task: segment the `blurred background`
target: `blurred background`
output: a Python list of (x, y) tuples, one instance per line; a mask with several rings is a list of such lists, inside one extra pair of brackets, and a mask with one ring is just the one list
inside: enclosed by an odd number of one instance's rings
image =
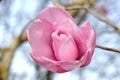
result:
[[(97, 39), (96, 44), (103, 46), (112, 48), (116, 49), (120, 49), (120, 19), (120, 0), (57, 0), (7, 0), (0, 0), (0, 80), (120, 80), (120, 54), (117, 53), (113, 51), (104, 50), (97, 47), (96, 48), (91, 62), (88, 66), (81, 68), (79, 68), (69, 72), (60, 74), (61, 73), (53, 73), (37, 65), (32, 59), (29, 54), (29, 52), (31, 48), (26, 38), (26, 28), (30, 22), (34, 19), (41, 10), (47, 7), (51, 6), (55, 6), (62, 7), (69, 11), (71, 15), (75, 18), (77, 24), (80, 25), (86, 20), (89, 20), (94, 27), (95, 30), (97, 35)], [(77, 9), (73, 7), (77, 5)], [(87, 9), (83, 8), (87, 6), (88, 7)], [(82, 6), (82, 8), (79, 7)]]

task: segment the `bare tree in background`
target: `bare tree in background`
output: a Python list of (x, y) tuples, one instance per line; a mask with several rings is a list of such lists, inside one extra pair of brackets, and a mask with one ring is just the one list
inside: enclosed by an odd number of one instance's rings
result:
[[(26, 73), (22, 75), (17, 74), (12, 74), (11, 69), (12, 64), (14, 60), (16, 52), (18, 51), (24, 55), (24, 56), (28, 61), (34, 68), (34, 70), (35, 74), (33, 74), (33, 78), (29, 79), (32, 80), (53, 80), (55, 76), (54, 77), (55, 73), (53, 73), (42, 68), (33, 62), (31, 58), (29, 56), (30, 46), (28, 45), (26, 35), (26, 28), (30, 23), (43, 8), (50, 6), (50, 4), (58, 7), (66, 9), (75, 19), (78, 25), (81, 25), (82, 22), (90, 18), (87, 17), (93, 16), (95, 21), (95, 19), (99, 20), (95, 22), (92, 23), (96, 23), (96, 27), (95, 25), (94, 27), (96, 31), (97, 35), (98, 42), (97, 40), (96, 48), (102, 49), (108, 51), (110, 54), (115, 54), (115, 55), (116, 56), (111, 55), (109, 60), (111, 61), (116, 59), (118, 58), (114, 57), (120, 55), (120, 47), (119, 43), (120, 38), (119, 37), (120, 31), (120, 27), (110, 19), (108, 18), (107, 13), (104, 13), (104, 12), (97, 4), (100, 2), (96, 0), (34, 0), (36, 1), (32, 0), (0, 0), (0, 35), (1, 33), (0, 38), (0, 80), (30, 80), (28, 79), (24, 79), (28, 73)], [(115, 37), (118, 44), (114, 43), (117, 47), (110, 46), (100, 45), (99, 40), (100, 37), (104, 38), (111, 35), (112, 34), (118, 35)], [(95, 67), (91, 67), (89, 69), (94, 70), (92, 71), (98, 70), (100, 76), (105, 76), (103, 75), (108, 73), (101, 72)], [(85, 68), (84, 68), (79, 71), (80, 70), (78, 70), (80, 77), (81, 75), (80, 79), (84, 79), (82, 76), (84, 76)], [(107, 26), (103, 29), (102, 28), (104, 27), (98, 28), (97, 29), (97, 25), (100, 24), (102, 26), (100, 23), (98, 23), (98, 21), (104, 24), (103, 26)], [(120, 74), (120, 71), (119, 71), (114, 75), (116, 76)], [(96, 49), (95, 53), (98, 54), (99, 52)], [(105, 34), (109, 34), (108, 35), (104, 37)], [(34, 9), (32, 8), (33, 6), (34, 4)], [(20, 63), (18, 66), (21, 65)], [(111, 77), (114, 78), (114, 77), (115, 76)], [(117, 54), (114, 53), (119, 53)], [(32, 75), (31, 71), (30, 72)], [(20, 52), (19, 50), (20, 48)]]

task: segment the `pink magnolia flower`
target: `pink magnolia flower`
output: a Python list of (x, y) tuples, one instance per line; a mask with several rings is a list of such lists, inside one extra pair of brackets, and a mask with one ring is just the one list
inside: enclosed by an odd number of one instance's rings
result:
[(99, 6), (100, 10), (104, 13), (107, 14), (108, 12), (108, 10), (105, 4), (103, 4)]
[(74, 69), (78, 67), (82, 67), (88, 65), (90, 62), (94, 51), (95, 45), (95, 33), (93, 29), (91, 24), (87, 21), (80, 27), (80, 30), (77, 26), (75, 22), (68, 12), (60, 8), (54, 7), (51, 7), (44, 9), (37, 17), (29, 26), (27, 30), (27, 35), (29, 43), (31, 44), (32, 50), (30, 53), (35, 62), (41, 66), (42, 66), (51, 71), (56, 72), (60, 72), (60, 73), (69, 71)]

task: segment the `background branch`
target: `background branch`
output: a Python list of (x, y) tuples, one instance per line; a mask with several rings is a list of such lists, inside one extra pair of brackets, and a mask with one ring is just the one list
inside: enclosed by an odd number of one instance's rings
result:
[(10, 45), (9, 46), (9, 47), (2, 49), (1, 53), (2, 51), (2, 58), (0, 62), (0, 80), (7, 80), (7, 78), (9, 74), (9, 68), (11, 64), (11, 60), (12, 61), (15, 50), (19, 47), (17, 46), (20, 46), (22, 42), (23, 43), (25, 40), (26, 42), (26, 32), (24, 29), (23, 32), (20, 34), (21, 35), (13, 39)]
[(96, 45), (96, 48), (98, 48), (109, 51), (116, 52), (120, 54), (120, 50), (112, 48), (106, 47), (100, 45)]
[(52, 80), (52, 75), (54, 74), (50, 71), (47, 71), (46, 76), (46, 80)]
[(81, 6), (77, 5), (77, 6), (66, 7), (66, 10), (81, 9), (83, 9), (87, 11), (97, 18), (98, 19), (103, 22), (109, 25), (114, 28), (114, 30), (118, 32), (119, 34), (120, 32), (120, 28), (113, 23), (109, 20), (105, 18), (103, 18), (98, 15), (94, 12), (87, 6)]
[(103, 18), (98, 15), (89, 8), (87, 7), (84, 9), (86, 10), (98, 19), (103, 22), (109, 25), (114, 28), (114, 30), (118, 32), (119, 34), (120, 32), (120, 28), (113, 23), (109, 20), (105, 18)]

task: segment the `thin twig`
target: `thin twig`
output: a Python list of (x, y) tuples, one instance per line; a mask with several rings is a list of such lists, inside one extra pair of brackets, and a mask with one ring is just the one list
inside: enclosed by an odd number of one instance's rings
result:
[[(56, 0), (52, 0), (53, 4), (57, 7), (65, 9), (65, 7), (73, 5), (75, 5), (75, 3), (64, 5), (63, 5), (57, 2), (59, 1)], [(74, 17), (78, 14), (79, 10), (77, 9), (75, 10), (68, 10), (69, 13)]]
[(84, 9), (88, 7), (89, 6), (77, 5), (75, 6), (71, 6), (64, 8), (67, 10), (69, 10), (78, 9), (76, 10), (80, 9)]
[(118, 26), (117, 26), (109, 20), (101, 17), (94, 12), (89, 8), (85, 8), (87, 11), (93, 15), (98, 19), (103, 22), (104, 22), (109, 25), (113, 27), (116, 31), (120, 33), (119, 30)]
[(52, 80), (52, 75), (54, 74), (50, 71), (47, 71), (46, 76), (46, 80)]
[(88, 3), (94, 7), (92, 8), (94, 8), (107, 19), (109, 19), (105, 16), (107, 15), (96, 5), (95, 1), (89, 0), (88, 1)]
[(96, 48), (98, 48), (109, 51), (116, 52), (120, 54), (120, 50), (112, 48), (106, 47), (100, 45), (96, 45)]
[(57, 1), (58, 0), (52, 0), (53, 4), (56, 6), (64, 9), (64, 6), (60, 5)]
[(77, 23), (78, 26), (81, 22), (81, 21), (85, 19), (87, 12), (88, 11), (84, 11), (84, 13), (81, 9), (80, 13), (76, 16), (78, 18)]
[(106, 23), (107, 24), (111, 26), (119, 33), (120, 33), (120, 28), (113, 23), (109, 20), (105, 18), (103, 18), (98, 15), (94, 12), (87, 6), (82, 6), (76, 5), (78, 6), (66, 7), (66, 10), (79, 9), (84, 9), (90, 13), (94, 16), (101, 21)]

